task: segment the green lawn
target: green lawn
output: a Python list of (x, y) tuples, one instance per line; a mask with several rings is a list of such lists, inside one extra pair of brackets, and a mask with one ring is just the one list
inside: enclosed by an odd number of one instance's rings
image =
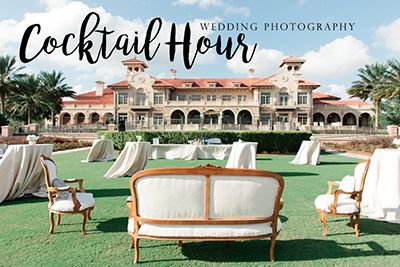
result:
[[(63, 178), (84, 177), (86, 190), (93, 193), (96, 199), (96, 208), (92, 214), (93, 219), (87, 223), (87, 237), (81, 238), (81, 215), (63, 215), (61, 226), (55, 226), (55, 232), (52, 236), (48, 235), (49, 224), (47, 206), (47, 199), (21, 199), (0, 204), (0, 265), (5, 266), (122, 266), (133, 265), (133, 252), (130, 248), (131, 239), (126, 230), (128, 210), (124, 201), (129, 193), (129, 177), (117, 179), (104, 179), (103, 175), (112, 163), (79, 163), (85, 156), (85, 151), (76, 153), (54, 156), (59, 168), (59, 175)], [(285, 206), (281, 213), (282, 229), (277, 241), (274, 266), (340, 265), (345, 266), (377, 265), (400, 266), (400, 225), (396, 225), (362, 218), (360, 226), (361, 236), (357, 239), (352, 228), (347, 226), (344, 218), (329, 218), (328, 226), (329, 236), (322, 237), (322, 225), (319, 221), (313, 202), (316, 196), (326, 192), (326, 180), (337, 180), (346, 175), (351, 173), (358, 160), (332, 155), (322, 155), (320, 166), (300, 166), (287, 164), (294, 156), (266, 156), (257, 158), (257, 168), (278, 172), (284, 177), (285, 183), (284, 196)], [(181, 250), (175, 242), (141, 240), (140, 262), (145, 265), (160, 266), (168, 266), (175, 265), (192, 266), (222, 265), (226, 266), (239, 265), (244, 266), (269, 264), (269, 240), (224, 243), (220, 242), (186, 242)], [(148, 163), (147, 168), (179, 166), (193, 166), (209, 163), (225, 166), (225, 161), (211, 161), (155, 160)]]

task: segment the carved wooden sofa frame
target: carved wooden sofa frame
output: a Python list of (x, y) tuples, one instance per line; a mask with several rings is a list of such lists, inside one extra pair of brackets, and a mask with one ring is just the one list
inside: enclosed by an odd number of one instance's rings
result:
[[(280, 231), (277, 227), (279, 212), (282, 207), (281, 197), (284, 186), (284, 182), (281, 176), (275, 173), (268, 171), (249, 169), (229, 169), (207, 165), (203, 166), (188, 168), (166, 168), (150, 169), (141, 171), (132, 176), (130, 180), (130, 186), (132, 202), (126, 204), (130, 207), (129, 218), (134, 218), (134, 233), (129, 233), (132, 237), (132, 246), (135, 250), (134, 263), (137, 263), (139, 259), (139, 239), (162, 240), (177, 240), (181, 248), (183, 240), (198, 241), (222, 241), (245, 240), (255, 240), (267, 238), (271, 238), (270, 249), (270, 261), (274, 263), (274, 252), (276, 239)], [(138, 213), (137, 192), (136, 194), (135, 184), (140, 178), (154, 175), (203, 175), (205, 180), (204, 187), (204, 210), (202, 219), (157, 219), (141, 217)], [(271, 178), (276, 179), (279, 185), (273, 206), (273, 215), (269, 217), (210, 218), (210, 176), (214, 175), (227, 176), (250, 176)], [(271, 222), (272, 233), (258, 236), (230, 237), (166, 237), (142, 235), (138, 234), (141, 224), (174, 225), (230, 225), (251, 224), (266, 223)]]

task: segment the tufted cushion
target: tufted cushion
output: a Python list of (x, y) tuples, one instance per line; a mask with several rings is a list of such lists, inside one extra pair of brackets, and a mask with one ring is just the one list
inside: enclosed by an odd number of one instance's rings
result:
[[(336, 213), (345, 214), (349, 214), (354, 213), (359, 211), (357, 207), (356, 206), (356, 202), (354, 199), (348, 198), (342, 197), (344, 198), (339, 198), (337, 204), (336, 209)], [(314, 202), (315, 206), (318, 210), (322, 210), (326, 212), (330, 212), (329, 206), (331, 205), (334, 199), (334, 195), (319, 195), (315, 200)]]
[[(66, 212), (70, 212), (74, 211), (74, 204), (72, 200), (72, 195), (70, 192), (67, 199), (55, 199), (54, 203), (50, 206), (51, 210), (56, 211)], [(88, 208), (94, 207), (95, 201), (93, 197), (93, 194), (89, 193), (76, 193), (76, 196), (81, 205), (80, 210), (81, 211)]]
[[(352, 192), (354, 191), (355, 183), (355, 178), (353, 176), (347, 175), (341, 180), (339, 185), (339, 189), (344, 191), (347, 192)], [(351, 195), (346, 195), (349, 196)]]
[[(164, 237), (237, 237), (243, 237), (267, 235), (272, 233), (272, 229), (269, 223), (260, 223), (258, 224), (230, 225), (166, 225), (144, 224), (143, 223), (139, 229), (139, 234), (142, 235)], [(128, 232), (133, 234), (134, 228), (134, 221), (131, 217), (128, 222)], [(280, 231), (281, 227), (281, 222), (278, 218), (277, 230)]]

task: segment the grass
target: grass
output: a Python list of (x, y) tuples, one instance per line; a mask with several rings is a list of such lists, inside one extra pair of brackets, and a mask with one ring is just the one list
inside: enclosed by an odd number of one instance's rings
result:
[[(55, 233), (51, 236), (47, 235), (49, 224), (47, 206), (47, 199), (31, 198), (5, 202), (0, 205), (0, 266), (122, 266), (133, 265), (133, 252), (130, 248), (131, 239), (126, 230), (128, 210), (125, 203), (126, 197), (130, 194), (128, 185), (129, 177), (116, 179), (106, 179), (102, 177), (112, 163), (79, 163), (85, 156), (84, 152), (53, 156), (59, 167), (59, 175), (63, 178), (84, 177), (86, 190), (93, 193), (96, 199), (96, 209), (92, 212), (93, 220), (88, 222), (87, 227), (88, 235), (82, 239), (80, 230), (82, 217), (78, 215), (63, 215), (61, 226), (55, 226)], [(400, 259), (399, 225), (362, 218), (360, 228), (362, 234), (359, 238), (355, 237), (353, 229), (346, 226), (347, 220), (340, 218), (328, 218), (328, 237), (322, 237), (322, 226), (315, 211), (313, 202), (316, 196), (326, 192), (326, 179), (337, 180), (351, 172), (358, 160), (332, 155), (321, 155), (321, 166), (300, 166), (287, 164), (294, 156), (261, 156), (257, 160), (257, 168), (275, 171), (283, 176), (286, 184), (284, 192), (285, 208), (281, 211), (282, 229), (276, 245), (274, 266), (334, 266), (389, 265), (398, 266)], [(140, 260), (143, 265), (156, 266), (257, 266), (269, 264), (269, 240), (265, 240), (223, 243), (224, 242), (186, 242), (181, 250), (175, 242), (142, 240)], [(155, 160), (148, 163), (147, 168), (179, 166), (195, 166), (208, 163), (224, 166), (226, 161), (213, 161)]]

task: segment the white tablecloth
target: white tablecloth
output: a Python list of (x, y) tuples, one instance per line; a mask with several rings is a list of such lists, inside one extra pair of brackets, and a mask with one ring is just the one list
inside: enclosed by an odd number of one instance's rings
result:
[(362, 214), (374, 219), (383, 220), (395, 223), (400, 223), (400, 150), (394, 149), (376, 149), (373, 154), (371, 160), (364, 187), (362, 201)]
[(124, 148), (112, 166), (103, 177), (110, 178), (115, 178), (125, 176), (131, 176), (138, 171), (143, 170), (148, 160), (150, 148), (150, 142), (127, 142)]
[(40, 188), (45, 183), (44, 179), (43, 170), (38, 157), (42, 155), (50, 157), (53, 150), (53, 145), (49, 144), (37, 144), (35, 145), (10, 145), (0, 161), (0, 203), (6, 200), (14, 199), (23, 196), (24, 194), (28, 194), (38, 192)]
[(232, 147), (231, 145), (203, 145), (181, 144), (159, 144), (157, 145), (151, 145), (150, 151), (150, 159), (182, 159), (186, 160), (205, 159), (214, 159), (223, 160), (228, 158), (231, 151)]
[(234, 142), (232, 148), (227, 164), (226, 163), (226, 168), (243, 168), (256, 169), (256, 154), (258, 142)]
[(303, 141), (300, 148), (295, 157), (295, 158), (289, 163), (302, 165), (307, 164), (315, 165), (319, 164), (320, 150), (320, 143), (315, 141)]
[(111, 161), (113, 160), (114, 148), (112, 140), (106, 139), (95, 139), (88, 154), (86, 160), (83, 160), (80, 162), (106, 161)]

